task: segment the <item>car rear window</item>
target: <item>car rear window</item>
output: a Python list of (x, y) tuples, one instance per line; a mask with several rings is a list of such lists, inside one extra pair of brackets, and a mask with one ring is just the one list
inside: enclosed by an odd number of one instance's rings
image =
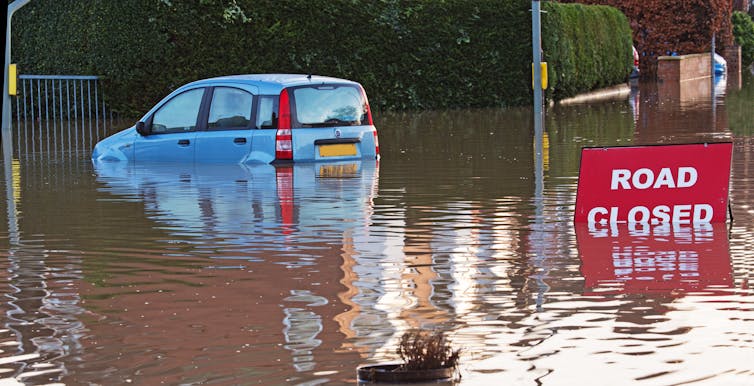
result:
[(322, 127), (359, 125), (366, 124), (368, 111), (361, 89), (355, 85), (321, 85), (319, 86), (309, 86), (293, 88), (293, 101), (295, 108), (294, 118), (296, 122), (295, 127)]

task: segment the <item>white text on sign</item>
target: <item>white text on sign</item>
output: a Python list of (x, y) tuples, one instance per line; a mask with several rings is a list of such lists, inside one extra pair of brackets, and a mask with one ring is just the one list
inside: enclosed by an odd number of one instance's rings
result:
[[(635, 170), (625, 169), (613, 169), (611, 175), (610, 190), (628, 190), (635, 189), (639, 190), (668, 188), (673, 189), (691, 188), (697, 183), (699, 176), (696, 168), (688, 166), (674, 168), (664, 167), (656, 171), (649, 168), (640, 168)], [(680, 224), (696, 224), (709, 222), (713, 217), (714, 211), (711, 205), (702, 203), (694, 204), (658, 205), (650, 207), (640, 205), (630, 208), (627, 213), (626, 223), (635, 223), (658, 224), (669, 222)], [(594, 224), (618, 223), (619, 207), (594, 207), (589, 211), (586, 222)]]
[[(661, 223), (670, 222), (678, 224), (697, 224), (710, 222), (713, 217), (714, 211), (712, 206), (708, 204), (683, 204), (679, 205), (659, 205), (652, 208), (651, 209), (645, 206), (638, 206), (631, 208), (628, 212), (627, 223), (643, 223), (655, 225)], [(595, 207), (590, 210), (587, 217), (587, 222), (591, 224), (598, 224), (617, 223), (619, 207), (612, 207), (608, 209), (604, 207)]]
[(641, 168), (633, 172), (628, 169), (612, 169), (611, 190), (626, 189), (640, 189), (677, 188), (687, 188), (692, 186), (697, 182), (698, 176), (697, 170), (692, 167), (679, 167), (674, 175), (671, 168), (663, 168), (655, 175), (654, 171), (648, 168)]

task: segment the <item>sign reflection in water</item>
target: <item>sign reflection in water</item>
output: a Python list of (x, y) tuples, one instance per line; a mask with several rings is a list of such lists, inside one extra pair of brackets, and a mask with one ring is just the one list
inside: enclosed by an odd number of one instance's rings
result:
[(592, 226), (576, 223), (577, 244), (582, 265), (581, 270), (585, 280), (585, 290), (588, 294), (670, 292), (704, 291), (713, 288), (730, 288), (733, 284), (731, 262), (727, 234), (727, 225), (722, 223), (688, 225), (664, 224), (651, 226), (646, 224), (615, 224), (611, 226)]

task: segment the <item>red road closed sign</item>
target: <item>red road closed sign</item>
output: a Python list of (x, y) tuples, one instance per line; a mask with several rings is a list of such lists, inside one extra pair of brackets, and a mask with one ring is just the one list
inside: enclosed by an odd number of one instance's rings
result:
[(687, 224), (721, 222), (726, 222), (732, 149), (732, 142), (718, 143), (625, 147), (582, 148), (574, 221), (578, 223), (602, 224), (633, 223), (659, 224), (664, 223)]

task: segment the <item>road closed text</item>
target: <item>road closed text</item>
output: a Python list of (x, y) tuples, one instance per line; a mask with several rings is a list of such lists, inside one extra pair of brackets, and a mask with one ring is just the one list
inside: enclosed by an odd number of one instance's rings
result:
[(689, 188), (696, 184), (698, 177), (698, 171), (693, 167), (680, 167), (675, 170), (667, 168), (661, 168), (656, 174), (652, 169), (646, 168), (641, 168), (635, 171), (627, 169), (612, 169), (611, 190), (626, 189), (655, 189), (664, 187), (671, 188)]
[[(660, 205), (650, 208), (643, 206), (636, 206), (629, 209), (627, 215), (625, 222), (632, 223), (647, 223), (653, 225), (670, 222), (678, 224), (690, 224), (709, 223), (712, 219), (714, 214), (714, 210), (712, 206), (708, 204), (681, 204), (672, 206), (664, 205)], [(587, 222), (591, 224), (597, 224), (618, 223), (619, 207), (594, 207), (588, 213), (587, 218)]]
[[(613, 169), (611, 175), (610, 190), (624, 190), (636, 189), (640, 190), (665, 188), (674, 189), (692, 188), (698, 180), (698, 171), (693, 167), (685, 166), (676, 168), (662, 168), (657, 171), (647, 168), (640, 168), (634, 171), (627, 169)], [(653, 207), (641, 206), (642, 205), (632, 207), (628, 210), (625, 221), (629, 223), (643, 223), (656, 224), (670, 222), (679, 224), (704, 223), (710, 222), (715, 211), (711, 205), (702, 203), (692, 204), (658, 205)], [(603, 224), (619, 222), (618, 215), (620, 211), (620, 207), (593, 207), (587, 215), (587, 223)]]
[(666, 223), (683, 224), (696, 224), (726, 221), (732, 143), (709, 144), (670, 145), (637, 147), (587, 148), (582, 150), (576, 206), (575, 221), (598, 225), (625, 223), (662, 224)]

